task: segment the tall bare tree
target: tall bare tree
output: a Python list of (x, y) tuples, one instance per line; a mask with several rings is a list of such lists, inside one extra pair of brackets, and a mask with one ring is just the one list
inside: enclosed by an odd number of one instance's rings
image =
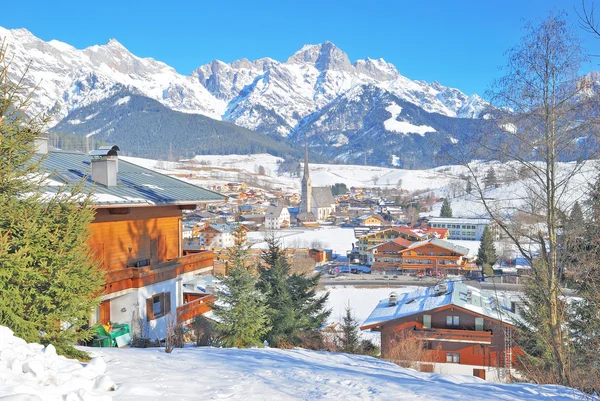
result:
[[(549, 381), (569, 385), (571, 381), (569, 369), (569, 343), (565, 329), (566, 307), (562, 297), (563, 268), (560, 262), (557, 245), (563, 216), (582, 195), (576, 188), (586, 187), (582, 181), (589, 177), (593, 166), (585, 161), (597, 156), (598, 136), (594, 112), (598, 105), (590, 80), (578, 75), (581, 64), (587, 60), (579, 39), (565, 21), (563, 13), (550, 13), (546, 19), (525, 25), (521, 42), (507, 52), (508, 63), (503, 69), (504, 75), (495, 82), (488, 95), (492, 106), (486, 116), (495, 123), (496, 129), (471, 143), (497, 156), (507, 174), (512, 170), (524, 178), (518, 193), (485, 187), (485, 178), (475, 170), (473, 163), (466, 163), (473, 178), (473, 185), (487, 212), (532, 266), (532, 278), (526, 288), (525, 300), (529, 325), (528, 342), (535, 341), (538, 347), (533, 351), (522, 344), (525, 351), (524, 366), (530, 370), (530, 379), (537, 381)], [(546, 372), (545, 377), (531, 373), (538, 368)], [(572, 161), (566, 165), (559, 161)]]

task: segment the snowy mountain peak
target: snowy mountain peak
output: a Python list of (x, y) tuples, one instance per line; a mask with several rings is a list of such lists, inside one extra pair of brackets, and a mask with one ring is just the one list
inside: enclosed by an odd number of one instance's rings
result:
[(297, 52), (288, 59), (286, 63), (293, 64), (302, 64), (307, 63), (312, 64), (320, 71), (331, 70), (329, 69), (349, 71), (351, 68), (351, 64), (347, 54), (333, 44), (332, 42), (327, 41), (323, 43), (315, 45), (305, 45)]
[(127, 50), (124, 45), (121, 44), (117, 39), (113, 38), (109, 39), (109, 40), (105, 46), (107, 47), (116, 48)]

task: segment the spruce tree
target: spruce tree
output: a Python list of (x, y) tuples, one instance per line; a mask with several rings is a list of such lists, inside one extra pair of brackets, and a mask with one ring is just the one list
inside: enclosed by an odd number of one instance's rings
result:
[(466, 186), (466, 192), (467, 194), (471, 194), (472, 190), (472, 183), (470, 179), (467, 179)]
[(0, 313), (0, 324), (9, 327), (18, 336), (28, 341), (46, 344), (53, 343), (59, 352), (72, 356), (86, 357), (72, 347), (77, 341), (89, 338), (92, 333), (85, 329), (92, 311), (99, 302), (98, 295), (102, 288), (103, 276), (88, 249), (86, 242), (90, 235), (89, 225), (94, 215), (90, 194), (82, 192), (82, 182), (73, 183), (60, 189), (56, 196), (46, 192), (44, 178), (39, 165), (41, 159), (35, 153), (35, 140), (39, 138), (47, 119), (27, 116), (26, 112), (32, 92), (21, 85), (24, 80), (13, 82), (8, 77), (9, 63), (4, 61), (6, 46), (0, 48), (0, 211)]
[(224, 347), (240, 347), (263, 346), (263, 340), (269, 329), (268, 309), (264, 296), (256, 287), (258, 277), (253, 273), (252, 268), (246, 265), (248, 251), (243, 239), (241, 226), (236, 229), (235, 236), (235, 245), (228, 252), (230, 267), (227, 276), (220, 276), (221, 287), (216, 296), (217, 301), (212, 309), (218, 323), (214, 326)]
[(359, 324), (356, 320), (349, 305), (345, 306), (345, 314), (341, 328), (342, 330), (341, 337), (340, 339), (343, 352), (350, 353), (357, 353), (360, 351), (359, 328)]
[(486, 188), (489, 187), (495, 186), (497, 184), (497, 180), (494, 168), (490, 167), (488, 170), (486, 175), (484, 179), (484, 184)]
[(450, 204), (447, 198), (445, 198), (442, 204), (441, 210), (440, 213), (440, 217), (445, 218), (451, 218), (452, 216), (452, 209)]
[(482, 267), (484, 273), (489, 276), (493, 276), (493, 271), (492, 266), (497, 262), (497, 256), (493, 238), (492, 233), (489, 227), (490, 226), (486, 226), (483, 232), (481, 241), (480, 246), (478, 251), (477, 264)]
[(270, 312), (270, 323), (271, 329), (267, 336), (267, 340), (274, 346), (298, 345), (301, 341), (301, 335), (318, 330), (325, 322), (331, 311), (325, 310), (328, 294), (317, 296), (316, 291), (320, 275), (308, 276), (304, 274), (291, 274), (291, 267), (284, 250), (280, 248), (279, 242), (273, 235), (267, 238), (268, 247), (261, 256), (262, 263), (259, 267), (259, 273), (260, 279), (257, 288), (266, 296)]

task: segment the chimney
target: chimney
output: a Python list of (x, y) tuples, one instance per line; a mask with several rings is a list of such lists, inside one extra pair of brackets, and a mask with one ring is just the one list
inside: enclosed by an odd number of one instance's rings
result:
[(116, 146), (101, 146), (99, 149), (88, 152), (91, 157), (92, 180), (98, 184), (104, 185), (108, 187), (112, 187), (117, 185), (118, 161), (117, 151), (121, 150)]
[(48, 138), (42, 137), (38, 137), (38, 138), (34, 140), (35, 152), (37, 154), (47, 154), (48, 152)]

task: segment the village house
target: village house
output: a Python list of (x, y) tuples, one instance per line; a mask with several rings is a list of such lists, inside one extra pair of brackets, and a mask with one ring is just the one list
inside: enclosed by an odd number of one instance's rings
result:
[(370, 227), (373, 226), (381, 227), (385, 223), (385, 219), (381, 216), (377, 214), (366, 214), (368, 215), (363, 215), (357, 218), (359, 225), (364, 226)]
[(381, 300), (370, 315), (361, 326), (361, 330), (381, 331), (381, 350), (383, 358), (393, 360), (396, 356), (396, 341), (416, 341), (421, 344), (415, 348), (421, 351), (413, 355), (400, 355), (404, 358), (415, 358), (421, 371), (449, 374), (472, 375), (486, 380), (498, 382), (506, 381), (509, 375), (514, 374), (513, 365), (516, 355), (519, 351), (512, 341), (515, 325), (520, 320), (517, 312), (518, 300), (505, 293), (479, 289), (459, 281), (449, 281), (433, 287), (421, 287), (411, 292), (400, 294), (392, 293), (388, 299)]
[(387, 270), (391, 269), (403, 271), (416, 272), (426, 275), (446, 275), (451, 274), (455, 275), (476, 269), (475, 263), (468, 257), (469, 249), (438, 238), (431, 238), (417, 242), (411, 242), (403, 238), (398, 238), (375, 246), (369, 249), (367, 263), (374, 269)]
[(202, 246), (208, 249), (220, 248), (228, 248), (234, 246), (234, 228), (228, 224), (209, 224), (198, 231), (197, 240), (197, 245)]
[(472, 240), (477, 241), (481, 240), (485, 227), (489, 226), (491, 227), (494, 238), (498, 239), (498, 231), (495, 225), (491, 224), (491, 220), (487, 219), (455, 218), (449, 218), (433, 217), (428, 219), (428, 225), (432, 228), (441, 228), (449, 230), (449, 239), (460, 240)]
[(177, 322), (182, 323), (209, 310), (208, 302), (213, 298), (210, 294), (198, 291), (195, 301), (186, 302), (184, 284), (212, 273), (214, 255), (209, 251), (190, 256), (182, 256), (182, 212), (187, 209), (194, 210), (198, 204), (224, 201), (224, 196), (119, 159), (117, 153), (119, 147), (104, 147), (89, 154), (63, 151), (49, 151), (43, 140), (38, 143), (38, 153), (42, 153), (41, 167), (47, 174), (48, 185), (45, 190), (54, 194), (63, 186), (83, 179), (83, 190), (93, 192), (92, 198), (96, 214), (90, 226), (91, 235), (88, 241), (90, 250), (106, 273), (106, 280), (100, 306), (92, 313), (91, 323), (125, 323), (140, 330), (138, 321), (144, 322), (151, 338), (165, 338), (168, 317), (175, 314)]
[(290, 215), (288, 209), (279, 203), (278, 205), (271, 205), (267, 210), (265, 217), (265, 230), (278, 230), (282, 228), (289, 227), (290, 223)]
[[(381, 231), (372, 232), (362, 235), (357, 235), (358, 239), (357, 246), (362, 263), (367, 263), (368, 259), (368, 255), (375, 245), (379, 245), (396, 238), (403, 238), (411, 242), (417, 242), (432, 238), (446, 239), (448, 235), (448, 229), (426, 229), (412, 228), (404, 226), (399, 226), (382, 229)], [(355, 228), (356, 234), (360, 233), (359, 229)]]

